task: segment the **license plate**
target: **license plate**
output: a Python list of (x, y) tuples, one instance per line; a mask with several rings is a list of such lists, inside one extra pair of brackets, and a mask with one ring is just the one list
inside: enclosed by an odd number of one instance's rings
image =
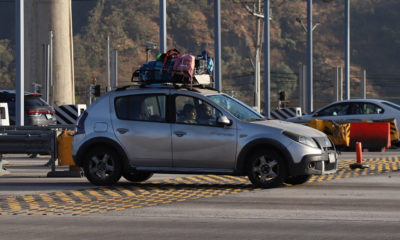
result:
[(52, 115), (50, 114), (46, 114), (46, 118), (48, 119), (52, 119)]
[(328, 156), (329, 160), (329, 163), (335, 163), (336, 161), (336, 157), (334, 153), (330, 153)]

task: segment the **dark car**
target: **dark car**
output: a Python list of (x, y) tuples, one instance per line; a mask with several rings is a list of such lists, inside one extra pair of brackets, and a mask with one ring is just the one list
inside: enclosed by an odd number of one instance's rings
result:
[[(24, 125), (33, 125), (38, 126), (53, 125), (57, 124), (54, 108), (42, 99), (40, 94), (25, 92), (24, 99)], [(16, 96), (15, 91), (5, 90), (0, 90), (0, 102), (4, 102), (8, 103), (9, 116), (10, 120), (10, 125), (15, 125), (16, 113), (16, 106), (15, 108)]]

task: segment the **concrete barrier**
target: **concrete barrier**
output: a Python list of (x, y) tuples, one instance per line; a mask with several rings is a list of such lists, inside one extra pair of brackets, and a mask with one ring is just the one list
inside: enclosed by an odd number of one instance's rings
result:
[(9, 117), (8, 104), (6, 103), (0, 103), (0, 126), (9, 126), (10, 124)]
[(391, 146), (390, 123), (388, 122), (355, 122), (350, 124), (350, 142), (351, 147), (355, 147), (356, 142), (361, 142), (364, 148), (368, 148), (370, 150), (377, 151), (381, 151)]

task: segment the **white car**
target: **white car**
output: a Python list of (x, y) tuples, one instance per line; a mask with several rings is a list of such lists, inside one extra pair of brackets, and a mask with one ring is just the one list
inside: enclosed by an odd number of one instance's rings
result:
[(319, 109), (308, 115), (304, 115), (299, 117), (294, 117), (287, 119), (287, 121), (299, 123), (304, 123), (314, 119), (335, 121), (336, 122), (358, 122), (364, 120), (373, 120), (396, 119), (398, 130), (400, 125), (400, 105), (387, 101), (383, 100), (373, 99), (354, 99), (348, 100), (334, 102), (326, 106)]

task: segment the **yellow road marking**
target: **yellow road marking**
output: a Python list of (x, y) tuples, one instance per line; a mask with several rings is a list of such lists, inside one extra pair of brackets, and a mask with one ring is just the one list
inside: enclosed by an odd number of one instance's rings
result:
[(75, 201), (64, 193), (65, 192), (56, 192), (55, 195), (56, 195), (63, 201), (69, 203), (75, 203)]
[[(86, 215), (94, 213), (103, 213), (110, 211), (153, 206), (202, 198), (208, 198), (243, 192), (262, 190), (257, 188), (245, 188), (240, 184), (247, 183), (250, 187), (250, 183), (246, 177), (210, 175), (203, 175), (194, 177), (192, 176), (162, 181), (139, 184), (132, 186), (118, 186), (110, 188), (105, 187), (96, 189), (76, 190), (48, 194), (44, 193), (36, 196), (23, 196), (19, 198), (7, 198), (2, 205), (0, 200), (0, 214), (35, 214), (58, 215), (64, 214), (81, 215)], [(349, 170), (348, 164), (356, 162), (352, 160), (346, 161), (341, 161), (338, 165), (338, 170), (336, 174), (319, 176), (313, 176), (308, 182), (315, 182), (329, 181), (335, 179), (354, 177), (362, 175), (373, 174), (398, 170), (399, 162), (399, 157), (390, 158), (368, 159), (364, 161), (372, 167), (369, 169), (361, 169)]]
[(9, 208), (13, 211), (20, 211), (22, 209), (20, 203), (18, 202), (16, 198), (8, 198), (7, 201)]

